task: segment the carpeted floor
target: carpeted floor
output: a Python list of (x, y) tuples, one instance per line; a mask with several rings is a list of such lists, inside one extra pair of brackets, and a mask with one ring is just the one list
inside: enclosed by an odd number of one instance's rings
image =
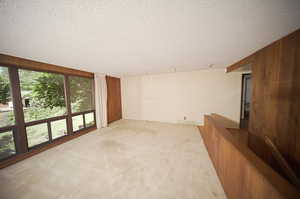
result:
[(112, 124), (108, 127), (88, 134), (44, 152), (4, 169), (0, 170), (0, 199), (103, 199), (205, 199), (221, 199), (226, 197), (216, 174), (198, 130), (195, 126), (126, 120), (122, 120)]

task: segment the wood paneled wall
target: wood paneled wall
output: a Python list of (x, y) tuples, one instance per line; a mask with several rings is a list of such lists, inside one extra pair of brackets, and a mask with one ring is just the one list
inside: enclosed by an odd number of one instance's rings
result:
[(300, 92), (299, 88), (300, 82), (300, 31), (297, 31), (257, 52), (256, 57), (252, 65), (252, 102), (251, 107), (249, 129), (250, 133), (249, 140), (249, 145), (253, 150), (274, 167), (276, 167), (276, 163), (272, 157), (270, 152), (262, 140), (264, 135), (269, 136), (295, 171), (300, 171)]
[(107, 88), (107, 115), (108, 123), (110, 123), (114, 121), (119, 120), (122, 118), (122, 113), (121, 94), (121, 87), (120, 78), (106, 76)]
[(234, 137), (230, 133), (223, 125), (221, 122), (210, 116), (205, 116), (204, 121), (204, 127), (200, 128), (200, 131), (209, 154), (225, 192), (229, 199), (264, 199), (268, 198), (273, 199), (291, 199), (300, 198), (299, 192), (282, 177), (266, 164), (258, 157), (244, 144), (242, 144)]
[(275, 169), (280, 170), (275, 160), (272, 156), (268, 146), (264, 143), (264, 136), (267, 135), (275, 144), (294, 170), (300, 175), (300, 29), (294, 32), (260, 50), (227, 68), (227, 71), (231, 71), (245, 64), (251, 63), (252, 67), (252, 99), (249, 126), (249, 145), (255, 152)]

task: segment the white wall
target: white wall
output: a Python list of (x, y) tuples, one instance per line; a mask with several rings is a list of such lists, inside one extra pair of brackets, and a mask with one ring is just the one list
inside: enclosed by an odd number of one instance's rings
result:
[(223, 70), (200, 70), (201, 71), (171, 73), (155, 75), (132, 76), (121, 78), (123, 118), (127, 119), (144, 120), (181, 123), (191, 123), (202, 124), (204, 114), (216, 113), (221, 114), (235, 121), (239, 121), (241, 92), (241, 73), (230, 73), (226, 74)]

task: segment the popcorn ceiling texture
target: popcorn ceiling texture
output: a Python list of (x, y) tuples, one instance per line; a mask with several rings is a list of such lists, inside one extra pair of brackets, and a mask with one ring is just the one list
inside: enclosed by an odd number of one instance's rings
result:
[(76, 0), (63, 1), (59, 0), (44, 1), (28, 0), (24, 1), (16, 0), (0, 0), (0, 53), (4, 53), (54, 64), (77, 68), (93, 72), (124, 75), (128, 75), (169, 72), (174, 71), (189, 71), (207, 68), (211, 63), (216, 67), (225, 67), (231, 64), (300, 27), (300, 0), (224, 0), (220, 1), (214, 0), (95, 0), (88, 1)]
[(122, 120), (112, 124), (107, 128), (95, 131), (44, 152), (4, 169), (0, 170), (0, 197), (5, 199), (97, 199), (171, 199), (226, 199), (225, 195), (209, 157), (202, 139), (196, 126), (127, 120)]

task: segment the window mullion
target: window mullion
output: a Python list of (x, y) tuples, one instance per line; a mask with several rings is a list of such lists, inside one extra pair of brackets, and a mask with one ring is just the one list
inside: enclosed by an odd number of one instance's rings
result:
[(25, 127), (24, 116), (22, 100), (19, 77), (18, 70), (16, 67), (10, 67), (8, 68), (10, 80), (11, 90), (13, 101), (14, 112), (15, 118), (15, 125), (17, 128), (13, 131), (16, 144), (16, 149), (17, 153), (24, 153), (28, 151), (27, 140), (26, 131)]
[(70, 89), (69, 76), (67, 75), (65, 75), (64, 82), (65, 97), (65, 101), (67, 109), (67, 127), (68, 135), (73, 134), (72, 118), (71, 107), (70, 93)]

